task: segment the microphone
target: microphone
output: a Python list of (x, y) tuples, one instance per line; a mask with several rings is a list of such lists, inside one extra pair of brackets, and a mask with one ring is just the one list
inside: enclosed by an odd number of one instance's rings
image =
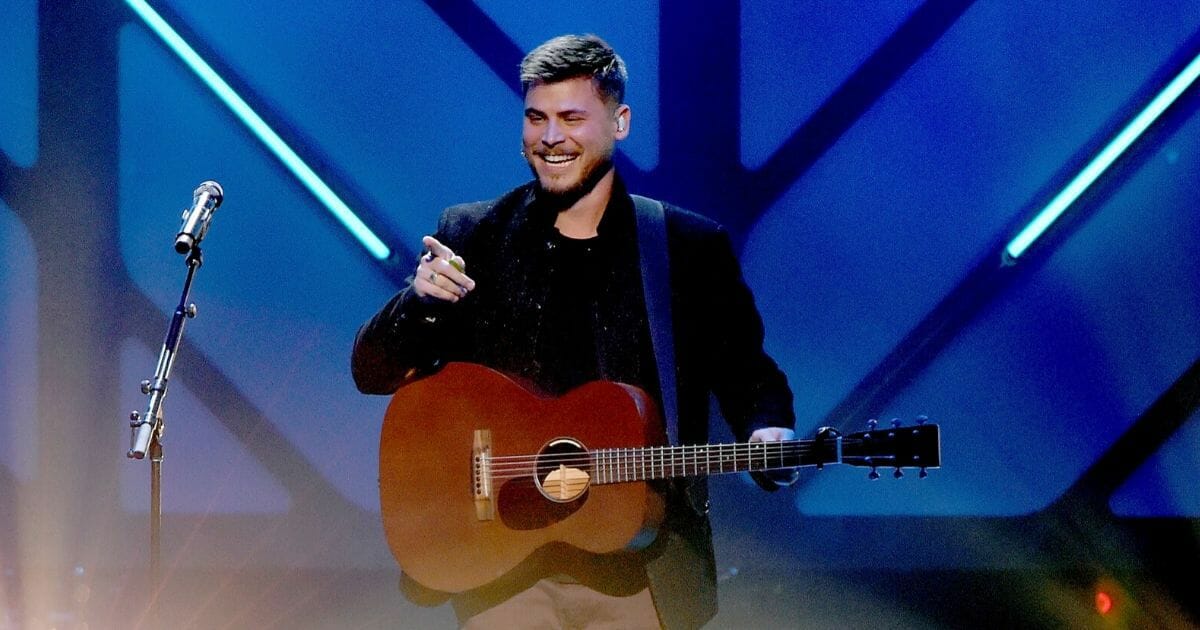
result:
[(194, 192), (194, 197), (192, 205), (183, 215), (183, 222), (176, 238), (175, 245), (176, 252), (180, 254), (187, 254), (197, 246), (204, 237), (215, 211), (220, 205), (223, 199), (223, 191), (220, 185), (214, 181), (204, 181)]

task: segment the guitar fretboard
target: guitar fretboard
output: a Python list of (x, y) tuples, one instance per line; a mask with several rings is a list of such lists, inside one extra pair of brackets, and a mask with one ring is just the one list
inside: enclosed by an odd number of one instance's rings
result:
[(812, 440), (794, 440), (774, 442), (764, 442), (607, 449), (591, 451), (592, 483), (601, 484), (722, 474), (761, 470), (769, 470), (828, 463), (841, 462), (840, 439), (835, 438), (819, 444)]

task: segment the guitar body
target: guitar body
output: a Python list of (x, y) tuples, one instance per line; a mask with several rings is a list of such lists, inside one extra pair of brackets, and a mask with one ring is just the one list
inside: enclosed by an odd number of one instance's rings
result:
[[(435, 375), (407, 384), (394, 394), (383, 423), (380, 446), (380, 498), (384, 530), (393, 555), (406, 575), (427, 587), (448, 592), (459, 592), (484, 585), (504, 575), (541, 547), (551, 543), (563, 543), (596, 555), (636, 549), (650, 543), (663, 517), (663, 497), (645, 481), (589, 485), (573, 499), (549, 495), (535, 483), (535, 474), (516, 474), (524, 464), (566, 438), (588, 450), (660, 445), (665, 436), (652, 400), (638, 388), (607, 382), (589, 383), (560, 398), (545, 398), (531, 393), (501, 373), (475, 364), (450, 363)], [(491, 481), (480, 481), (476, 462), (480, 429), (488, 431)], [(562, 474), (578, 481), (580, 467)], [(480, 484), (488, 484), (486, 499), (480, 502)], [(564, 461), (551, 453), (538, 462)]]

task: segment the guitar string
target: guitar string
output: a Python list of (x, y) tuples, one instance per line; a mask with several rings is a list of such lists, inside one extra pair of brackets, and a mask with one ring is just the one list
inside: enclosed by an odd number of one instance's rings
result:
[[(817, 446), (807, 443), (765, 443), (726, 445), (705, 445), (670, 447), (636, 447), (628, 449), (619, 448), (557, 454), (494, 456), (489, 459), (495, 468), (510, 464), (526, 464), (532, 462), (552, 463), (567, 462), (588, 462), (598, 456), (624, 460), (635, 459), (661, 459), (669, 457), (684, 461), (700, 461), (711, 460), (718, 461), (724, 456), (756, 458), (777, 456), (781, 454), (789, 456), (804, 455), (819, 452), (833, 452), (836, 447), (832, 444)], [(851, 441), (843, 441), (843, 447), (859, 445)], [(765, 448), (758, 444), (769, 444)]]
[[(657, 469), (647, 471), (651, 474), (640, 474), (640, 469), (636, 471), (631, 470), (625, 473), (618, 471), (609, 471), (613, 474), (597, 478), (595, 475), (588, 475), (584, 478), (576, 480), (568, 478), (565, 482), (569, 489), (574, 485), (582, 487), (589, 485), (604, 485), (610, 483), (616, 483), (634, 481), (666, 479), (680, 477), (695, 476), (719, 473), (723, 471), (708, 471), (701, 473), (690, 474), (685, 471), (673, 471), (673, 474), (652, 474), (663, 470)], [(499, 482), (514, 480), (527, 480), (532, 482), (536, 469), (532, 468), (519, 472), (510, 473), (503, 475), (492, 475), (491, 480)], [(769, 466), (764, 468), (756, 468), (755, 471), (765, 471), (784, 470), (794, 468), (794, 466)], [(551, 483), (564, 483), (560, 480), (551, 480)], [(746, 472), (745, 469), (726, 472)]]
[[(584, 455), (571, 457), (539, 458), (531, 458), (526, 461), (511, 461), (498, 465), (492, 464), (491, 469), (495, 474), (518, 470), (522, 471), (540, 468), (563, 466), (582, 467), (594, 467), (606, 470), (636, 467), (670, 468), (698, 467), (703, 464), (706, 468), (748, 464), (752, 465), (759, 462), (774, 463), (781, 459), (795, 459), (796, 453), (781, 452), (763, 454), (759, 453), (720, 457), (705, 457), (701, 456), (666, 458), (643, 456), (630, 456), (618, 454), (610, 456), (592, 457)], [(804, 465), (808, 462), (796, 462), (782, 467), (794, 467)], [(892, 461), (889, 457), (879, 457), (880, 463)], [(837, 460), (829, 459), (823, 463), (832, 463)]]
[[(626, 451), (621, 449), (601, 449), (590, 452), (540, 456), (505, 456), (493, 458), (492, 477), (495, 481), (531, 477), (541, 467), (552, 466), (593, 467), (596, 471), (578, 484), (586, 485), (594, 474), (604, 479), (623, 480), (638, 478), (653, 479), (676, 476), (686, 476), (690, 466), (697, 475), (703, 463), (706, 474), (715, 468), (724, 473), (724, 466), (746, 464), (765, 463), (769, 465), (753, 470), (774, 470), (794, 468), (798, 465), (775, 465), (769, 460), (821, 452), (832, 453), (833, 445), (816, 446), (808, 442), (768, 443), (775, 448), (763, 449), (746, 444), (733, 445), (699, 445), (690, 447), (672, 447), (675, 457), (671, 459), (664, 458), (667, 449), (650, 453), (644, 447)], [(889, 466), (889, 456), (881, 456), (879, 466)], [(732, 446), (734, 451), (731, 459), (728, 450)], [(566, 484), (576, 483), (568, 480)]]
[[(816, 445), (809, 441), (784, 441), (782, 442), (768, 442), (690, 445), (667, 447), (639, 447), (598, 449), (559, 454), (537, 455), (519, 455), (493, 456), (492, 461), (524, 459), (583, 456), (592, 453), (613, 453), (648, 454), (668, 453), (694, 455), (706, 452), (718, 452), (731, 450), (735, 452), (768, 450), (772, 451), (781, 450), (797, 451), (828, 450), (835, 448), (835, 443)], [(858, 445), (861, 441), (843, 439), (842, 445)]]

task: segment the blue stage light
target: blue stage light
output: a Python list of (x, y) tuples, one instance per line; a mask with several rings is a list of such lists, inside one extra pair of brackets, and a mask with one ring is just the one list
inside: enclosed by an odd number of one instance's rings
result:
[(218, 97), (249, 129), (351, 233), (375, 258), (382, 260), (390, 256), (390, 249), (257, 113), (243, 100), (148, 3), (143, 0), (124, 0), (145, 23)]
[(1169, 107), (1200, 77), (1200, 56), (1197, 56), (1159, 93), (1150, 102), (1084, 169), (1035, 216), (1033, 220), (1012, 239), (1005, 248), (1006, 261), (1012, 263), (1025, 252), (1162, 114)]

